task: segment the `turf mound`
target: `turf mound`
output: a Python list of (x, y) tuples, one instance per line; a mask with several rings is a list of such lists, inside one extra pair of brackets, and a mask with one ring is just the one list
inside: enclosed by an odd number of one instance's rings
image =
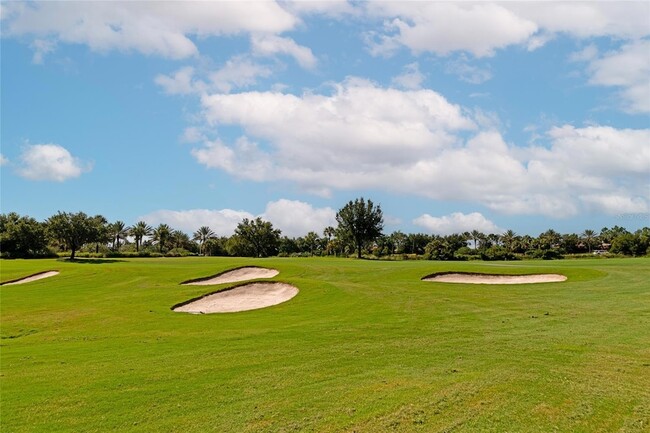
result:
[(259, 267), (242, 267), (220, 273), (216, 275), (204, 278), (186, 281), (180, 284), (187, 285), (212, 285), (245, 281), (254, 279), (267, 278), (271, 278), (279, 274), (278, 270)]
[(513, 275), (484, 274), (472, 273), (458, 273), (446, 272), (433, 274), (422, 278), (423, 281), (428, 281), (450, 283), (479, 284), (525, 284), (538, 283), (559, 282), (566, 281), (567, 277), (559, 274), (545, 274)]
[(197, 314), (220, 313), (245, 311), (263, 308), (279, 304), (287, 301), (297, 295), (299, 290), (294, 286), (284, 283), (270, 283), (251, 283), (235, 287), (204, 296), (172, 307), (172, 311)]
[(0, 285), (10, 285), (23, 284), (54, 276), (59, 274), (59, 271), (47, 271), (35, 274), (30, 276), (15, 280), (6, 282), (1, 284)]

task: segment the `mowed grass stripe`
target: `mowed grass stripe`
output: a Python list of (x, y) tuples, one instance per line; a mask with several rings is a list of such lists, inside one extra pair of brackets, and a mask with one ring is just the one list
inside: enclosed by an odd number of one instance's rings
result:
[[(321, 432), (442, 431), (646, 431), (650, 422), (650, 289), (650, 262), (646, 259), (628, 259), (501, 263), (381, 262), (322, 258), (284, 259), (185, 258), (181, 259), (135, 259), (103, 262), (73, 263), (46, 260), (2, 262), (2, 281), (53, 268), (62, 272), (56, 277), (27, 284), (0, 288), (2, 397), (1, 415), (3, 431), (236, 431), (246, 432), (317, 431)], [(181, 286), (179, 282), (246, 265), (273, 267), (281, 272), (273, 279), (296, 285), (301, 292), (288, 302), (262, 310), (197, 316), (171, 312), (170, 306), (211, 291), (213, 287)], [(484, 286), (422, 282), (420, 277), (440, 271), (500, 273), (560, 273), (570, 277), (567, 282), (513, 286)]]

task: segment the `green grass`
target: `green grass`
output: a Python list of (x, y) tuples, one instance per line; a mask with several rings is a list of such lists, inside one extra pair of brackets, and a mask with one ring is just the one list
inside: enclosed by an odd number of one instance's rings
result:
[[(91, 432), (95, 431), (146, 432), (577, 432), (649, 432), (650, 424), (650, 259), (627, 259), (500, 263), (387, 262), (334, 259), (290, 259), (168, 258), (76, 263), (49, 260), (0, 262), (2, 282), (46, 270), (60, 270), (58, 276), (23, 285), (0, 287), (1, 339), (1, 389), (0, 425), (3, 432)], [(181, 281), (215, 274), (226, 269), (250, 264), (276, 268), (281, 272), (274, 280), (293, 283), (301, 292), (289, 302), (265, 309), (231, 314), (190, 315), (171, 312), (170, 306), (215, 289), (207, 286), (179, 286)], [(561, 273), (568, 276), (568, 282), (512, 286), (480, 286), (422, 282), (419, 278), (437, 271), (512, 273)]]

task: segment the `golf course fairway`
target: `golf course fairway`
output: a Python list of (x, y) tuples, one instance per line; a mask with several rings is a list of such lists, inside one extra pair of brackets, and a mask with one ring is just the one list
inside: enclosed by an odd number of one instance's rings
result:
[[(649, 432), (650, 422), (650, 259), (596, 259), (549, 261), (492, 262), (378, 261), (326, 258), (252, 258), (181, 258), (81, 260), (73, 263), (60, 260), (1, 260), (1, 283), (56, 269), (58, 276), (0, 288), (1, 338), (0, 357), (0, 426), (5, 432), (443, 432)], [(224, 314), (178, 314), (171, 307), (233, 285), (184, 285), (180, 283), (246, 266), (259, 266), (280, 272), (268, 281), (290, 284), (300, 290), (293, 299), (267, 308)], [(449, 284), (420, 280), (425, 276), (441, 272), (501, 274), (561, 274), (567, 281), (538, 284), (499, 285)]]

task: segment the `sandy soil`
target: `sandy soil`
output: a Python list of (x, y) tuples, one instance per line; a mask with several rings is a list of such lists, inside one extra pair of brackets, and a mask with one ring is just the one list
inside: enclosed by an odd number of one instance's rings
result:
[(3, 285), (12, 285), (28, 283), (34, 281), (54, 276), (59, 274), (59, 271), (47, 271), (24, 278), (2, 284)]
[(423, 279), (423, 281), (429, 281), (451, 283), (482, 284), (524, 284), (537, 283), (558, 282), (565, 281), (568, 277), (557, 274), (544, 274), (522, 275), (501, 275), (479, 274), (449, 273), (430, 276)]
[(182, 284), (189, 285), (212, 285), (245, 281), (253, 279), (266, 278), (271, 278), (279, 274), (279, 270), (257, 267), (244, 267), (228, 271), (210, 278), (192, 281)]
[(251, 283), (206, 296), (190, 303), (174, 308), (174, 312), (184, 312), (196, 314), (236, 312), (263, 308), (279, 304), (283, 302), (287, 301), (297, 295), (298, 289), (291, 285), (283, 283)]

